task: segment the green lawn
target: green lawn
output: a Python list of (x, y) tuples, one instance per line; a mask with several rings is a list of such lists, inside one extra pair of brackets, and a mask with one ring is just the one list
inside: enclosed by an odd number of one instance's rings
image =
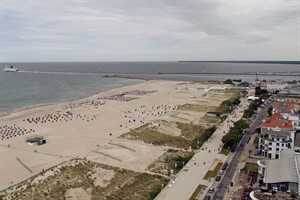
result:
[(195, 200), (197, 196), (201, 190), (206, 188), (206, 186), (204, 185), (199, 184), (195, 190), (192, 195), (189, 199), (190, 200)]
[(215, 170), (208, 170), (208, 171), (204, 177), (203, 179), (207, 179), (206, 180), (210, 178), (215, 178), (217, 175), (219, 171), (223, 164), (222, 162), (219, 162), (215, 168), (213, 169)]
[(247, 173), (250, 171), (258, 171), (258, 164), (256, 163), (250, 163), (248, 162), (244, 165), (246, 166), (242, 169), (246, 171), (244, 172)]
[(228, 148), (223, 147), (220, 152), (220, 154), (226, 155), (226, 157), (229, 153), (229, 152)]
[(253, 144), (258, 145), (259, 143), (259, 137), (257, 135), (254, 140)]

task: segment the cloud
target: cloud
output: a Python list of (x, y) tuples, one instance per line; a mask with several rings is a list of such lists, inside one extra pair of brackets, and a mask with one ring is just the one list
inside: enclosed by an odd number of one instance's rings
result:
[[(1, 32), (2, 42), (1, 61), (59, 61), (75, 61), (79, 60), (85, 61), (169, 60), (243, 60), (299, 60), (299, 0), (267, 0), (255, 1), (243, 0), (219, 1), (197, 0), (179, 1), (161, 0), (151, 1), (115, 0), (109, 1), (103, 0), (99, 1), (59, 0), (52, 1), (48, 0), (39, 1), (1, 0)], [(21, 53), (26, 56), (18, 57)], [(284, 48), (276, 48), (280, 46)]]

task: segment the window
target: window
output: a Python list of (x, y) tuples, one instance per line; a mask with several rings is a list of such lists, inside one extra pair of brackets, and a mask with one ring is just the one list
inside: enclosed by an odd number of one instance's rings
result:
[(272, 142), (269, 142), (269, 145), (272, 145)]
[(272, 150), (272, 147), (269, 147), (268, 150)]
[(281, 144), (278, 143), (275, 145), (279, 146)]
[(276, 154), (275, 157), (275, 159), (279, 159), (279, 154)]
[(270, 159), (272, 158), (272, 154), (270, 152), (268, 155), (269, 160)]
[(284, 147), (284, 144), (282, 144), (282, 147)]
[(276, 148), (276, 151), (279, 151), (279, 148)]

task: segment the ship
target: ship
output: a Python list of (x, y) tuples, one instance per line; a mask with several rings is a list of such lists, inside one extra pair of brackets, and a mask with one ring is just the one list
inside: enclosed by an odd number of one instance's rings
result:
[(12, 66), (8, 67), (6, 66), (3, 70), (3, 72), (15, 72), (19, 71), (19, 69)]

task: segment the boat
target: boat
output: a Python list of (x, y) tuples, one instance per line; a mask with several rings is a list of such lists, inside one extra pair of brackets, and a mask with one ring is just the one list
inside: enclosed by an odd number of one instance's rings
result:
[(19, 71), (19, 69), (14, 67), (13, 66), (9, 67), (6, 66), (3, 70), (3, 72), (15, 72)]

